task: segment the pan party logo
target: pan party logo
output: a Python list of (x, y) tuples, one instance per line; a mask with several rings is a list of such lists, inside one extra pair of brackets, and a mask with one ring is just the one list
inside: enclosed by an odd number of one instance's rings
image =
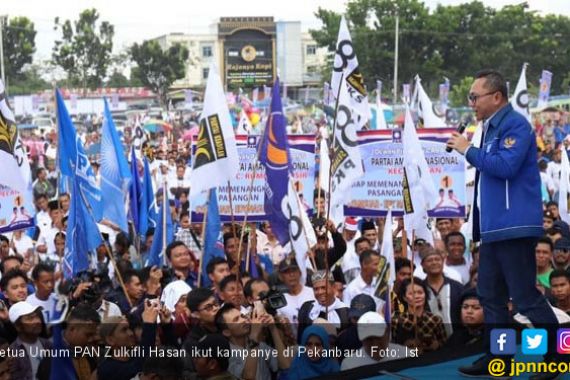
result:
[(241, 56), (244, 61), (249, 62), (254, 61), (257, 55), (256, 48), (251, 45), (247, 45), (242, 48), (241, 52)]
[(218, 115), (212, 115), (201, 120), (197, 144), (195, 163), (194, 167), (195, 169), (212, 162), (227, 157), (227, 151)]
[(504, 141), (504, 147), (508, 149), (514, 146), (516, 142), (516, 139), (511, 137), (506, 137)]

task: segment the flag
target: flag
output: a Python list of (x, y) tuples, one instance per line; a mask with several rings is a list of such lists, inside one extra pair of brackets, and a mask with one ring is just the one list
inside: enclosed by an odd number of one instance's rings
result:
[(74, 277), (80, 272), (87, 270), (89, 267), (89, 252), (95, 251), (103, 242), (94, 218), (82, 189), (81, 182), (74, 178), (72, 182), (71, 202), (68, 216), (63, 263), (64, 279), (70, 279)]
[(130, 166), (131, 170), (131, 181), (129, 187), (129, 218), (133, 223), (134, 228), (136, 233), (139, 234), (140, 230), (140, 213), (143, 206), (143, 193), (138, 168), (138, 160), (136, 156), (134, 145), (131, 148), (131, 162)]
[(266, 170), (265, 206), (265, 211), (271, 224), (273, 232), (283, 246), (289, 241), (289, 231), (288, 229), (289, 221), (288, 217), (283, 209), (284, 199), (287, 197), (289, 176), (292, 171), (292, 166), (290, 157), (286, 132), (287, 121), (284, 114), (279, 93), (279, 80), (276, 79), (273, 89), (270, 112), (261, 145), (259, 160)]
[(352, 110), (358, 131), (365, 125), (370, 118), (370, 111), (367, 93), (354, 48), (345, 18), (342, 16), (340, 24), (333, 65), (333, 69), (331, 81), (331, 87), (335, 100), (340, 91), (344, 91), (341, 87), (341, 77), (348, 90), (349, 96), (349, 106)]
[[(317, 243), (317, 239), (312, 225), (301, 202), (292, 180), (289, 180), (287, 198), (286, 202), (287, 214), (289, 221), (288, 229), (289, 239), (292, 249), (295, 254), (296, 260), (301, 272), (301, 283), (305, 283), (306, 279), (307, 259), (307, 251)], [(272, 224), (273, 231), (274, 229)]]
[(538, 97), (538, 101), (537, 108), (541, 109), (546, 107), (549, 99), (550, 90), (552, 78), (553, 73), (547, 70), (542, 70), (542, 76), (540, 82), (540, 91)]
[(427, 162), (415, 128), (409, 108), (406, 108), (404, 131), (402, 136), (404, 177), (403, 182), (404, 189), (403, 193), (404, 209), (404, 226), (408, 236), (412, 236), (412, 231), (415, 231), (416, 238), (422, 238), (429, 242), (433, 245), (433, 237), (427, 226), (428, 220), (427, 212), (436, 199), (437, 194)]
[(106, 99), (104, 99), (104, 117), (102, 127), (101, 158), (101, 183), (102, 217), (120, 228), (123, 232), (128, 232), (128, 226), (125, 205), (125, 195), (129, 187), (131, 176), (128, 163), (125, 156), (121, 141), (119, 137)]
[(190, 191), (190, 197), (217, 186), (226, 185), (229, 180), (233, 180), (238, 170), (239, 160), (233, 128), (221, 81), (216, 67), (212, 63), (205, 93), (204, 106), (201, 117), (199, 133), (193, 163), (192, 176), (201, 180), (193, 181)]
[(148, 139), (146, 134), (144, 130), (141, 125), (140, 120), (135, 121), (134, 136), (132, 145), (135, 149), (135, 151), (139, 154), (142, 149), (143, 145)]
[(224, 248), (222, 243), (220, 241), (221, 223), (217, 199), (217, 192), (215, 188), (210, 190), (208, 198), (207, 212), (205, 224), (204, 245), (204, 249), (202, 257), (201, 269), (202, 273), (200, 287), (208, 287), (211, 285), (211, 281), (208, 276), (206, 270), (207, 265), (210, 260), (215, 257), (220, 257), (225, 258)]
[(382, 85), (382, 81), (378, 80), (377, 79), (377, 84), (376, 107), (376, 129), (379, 130), (387, 129), (387, 124), (386, 122), (382, 104), (381, 97)]
[(333, 157), (331, 175), (330, 202), (331, 214), (340, 216), (343, 215), (342, 206), (350, 201), (350, 195), (352, 183), (357, 179), (363, 175), (363, 170), (360, 151), (357, 138), (357, 125), (355, 124), (354, 117), (350, 104), (350, 97), (346, 85), (342, 82), (338, 102), (338, 109), (336, 117), (336, 125), (334, 129), (333, 148)]
[[(71, 355), (54, 355), (51, 360), (50, 371), (50, 380), (76, 380), (78, 379), (74, 364)], [(63, 323), (58, 323), (52, 326), (53, 340), (53, 346), (54, 352), (69, 352), (70, 348), (64, 341), (63, 336)]]
[(253, 128), (249, 119), (247, 115), (243, 109), (240, 113), (240, 118), (239, 123), (236, 130), (236, 135), (247, 135), (251, 132), (252, 128)]
[(389, 266), (389, 274), (388, 285), (392, 287), (395, 280), (396, 273), (395, 270), (395, 260), (393, 244), (392, 225), (392, 211), (389, 207), (384, 227), (382, 244), (381, 249), (381, 253), (386, 259)]
[(418, 99), (418, 114), (423, 120), (423, 126), (426, 128), (444, 128), (447, 126), (445, 120), (435, 113), (436, 111), (433, 104), (426, 93), (421, 84), (421, 80), (419, 76), (416, 76), (416, 88)]
[(145, 236), (149, 228), (156, 228), (158, 219), (156, 208), (156, 202), (155, 202), (153, 186), (148, 161), (145, 156), (144, 158), (143, 156), (144, 170), (142, 185), (142, 196), (141, 205), (139, 209), (139, 229), (138, 231), (141, 236)]
[(565, 222), (570, 224), (570, 216), (568, 212), (568, 193), (570, 190), (570, 185), (569, 181), (570, 173), (570, 164), (567, 152), (563, 144), (560, 145), (561, 153), (561, 163), (560, 180), (559, 195), (558, 204), (559, 212), (561, 219)]
[(328, 144), (327, 138), (321, 133), (321, 139), (319, 147), (319, 178), (318, 188), (321, 188), (327, 195), (330, 190), (329, 186), (330, 182), (330, 164), (331, 166)]
[(522, 68), (520, 77), (518, 82), (513, 96), (510, 101), (513, 108), (514, 109), (521, 114), (526, 117), (529, 122), (531, 122), (531, 118), (529, 110), (529, 99), (528, 95), (527, 86), (526, 73), (527, 63), (525, 63)]
[(406, 103), (410, 102), (410, 84), (408, 83), (406, 83), (402, 85), (403, 87), (402, 95), (404, 99), (405, 104)]
[(70, 181), (79, 181), (82, 195), (87, 202), (95, 220), (97, 221), (101, 220), (102, 210), (100, 206), (101, 198), (101, 191), (97, 185), (94, 172), (83, 147), (81, 140), (77, 137), (74, 126), (71, 120), (63, 99), (59, 90), (56, 90), (57, 123), (58, 125), (58, 141), (59, 167), (61, 175), (67, 177), (68, 184), (70, 188), (73, 186)]
[(165, 254), (166, 246), (172, 242), (174, 238), (173, 224), (172, 221), (166, 186), (163, 186), (162, 191), (162, 196), (163, 200), (159, 211), (157, 227), (156, 227), (153, 241), (145, 267), (146, 266), (156, 266), (160, 267), (167, 263)]
[(18, 138), (18, 133), (14, 115), (8, 104), (3, 82), (0, 79), (0, 161), (2, 164), (2, 170), (0, 170), (0, 184), (23, 194), (27, 192), (31, 184), (31, 174), (28, 163), (26, 168), (27, 156), (24, 148)]

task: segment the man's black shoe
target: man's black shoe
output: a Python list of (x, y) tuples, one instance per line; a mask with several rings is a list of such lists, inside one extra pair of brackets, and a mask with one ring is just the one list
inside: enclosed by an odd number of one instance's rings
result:
[[(490, 355), (484, 355), (475, 361), (472, 365), (459, 367), (458, 370), (461, 375), (466, 377), (481, 378), (504, 379), (510, 379), (511, 363), (511, 356), (497, 357)], [(500, 364), (492, 365), (493, 375), (489, 372), (489, 365), (495, 360), (502, 361), (504, 365), (501, 370)]]

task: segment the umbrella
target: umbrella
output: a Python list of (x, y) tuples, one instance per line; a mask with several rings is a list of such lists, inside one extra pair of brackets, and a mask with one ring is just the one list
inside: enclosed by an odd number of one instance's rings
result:
[(144, 124), (144, 129), (148, 131), (153, 133), (162, 132), (168, 132), (172, 131), (173, 127), (169, 124), (161, 120), (151, 120)]

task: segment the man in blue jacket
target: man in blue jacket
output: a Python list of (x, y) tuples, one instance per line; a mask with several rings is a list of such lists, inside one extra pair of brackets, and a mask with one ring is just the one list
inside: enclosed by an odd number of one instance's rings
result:
[[(542, 222), (541, 183), (537, 161), (537, 149), (535, 133), (526, 118), (514, 110), (508, 102), (506, 82), (498, 71), (488, 70), (478, 73), (471, 87), (468, 99), (478, 121), (483, 121), (483, 134), (481, 146), (476, 147), (456, 131), (446, 144), (465, 156), (467, 161), (476, 168), (475, 187), (473, 207), (473, 241), (481, 241), (478, 284), (478, 292), (483, 306), (488, 340), (491, 328), (508, 327), (509, 317), (507, 303), (511, 297), (520, 313), (528, 317), (535, 327), (543, 327), (549, 330), (549, 360), (556, 359), (556, 334), (557, 320), (546, 300), (536, 287), (536, 262), (534, 250), (537, 239), (544, 234)], [(488, 364), (494, 357), (489, 353), (469, 367), (459, 368), (462, 374), (470, 376), (488, 376)], [(507, 365), (507, 375), (510, 358), (502, 356)], [(508, 345), (501, 343), (500, 350)]]

